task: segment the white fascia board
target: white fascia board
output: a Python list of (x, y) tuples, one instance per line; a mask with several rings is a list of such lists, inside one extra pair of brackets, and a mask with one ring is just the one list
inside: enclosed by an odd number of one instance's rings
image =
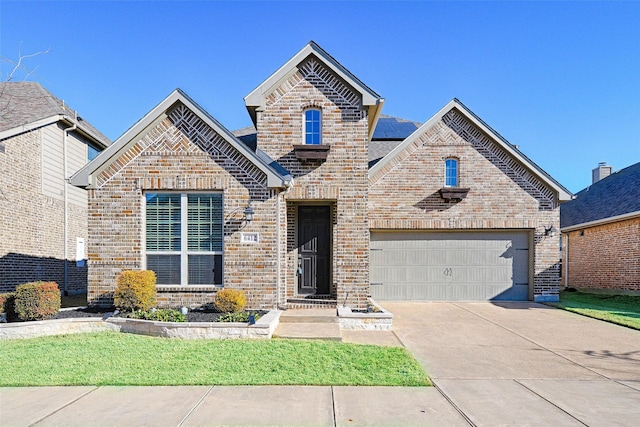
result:
[(32, 130), (52, 124), (56, 123), (59, 121), (63, 120), (65, 116), (59, 114), (48, 117), (42, 119), (9, 129), (0, 132), (0, 140), (6, 139)]
[(82, 187), (92, 186), (93, 182), (92, 174), (119, 154), (120, 150), (124, 148), (149, 126), (161, 117), (165, 115), (168, 109), (177, 102), (181, 102), (188, 108), (194, 112), (228, 142), (267, 175), (267, 184), (269, 188), (277, 188), (286, 186), (284, 179), (269, 166), (265, 164), (245, 145), (234, 137), (230, 132), (180, 89), (176, 89), (166, 98), (129, 129), (111, 145), (104, 150), (92, 161), (86, 165), (70, 178), (70, 182), (74, 185)]
[(419, 137), (429, 128), (439, 121), (446, 113), (452, 109), (454, 105), (454, 101), (451, 101), (429, 119), (425, 122), (402, 142), (397, 146), (382, 159), (376, 163), (373, 167), (369, 169), (369, 178), (373, 177), (377, 172), (381, 169), (415, 140)]
[(381, 99), (379, 95), (374, 92), (358, 79), (325, 51), (312, 41), (304, 47), (288, 61), (244, 98), (246, 107), (263, 107), (264, 99), (264, 95), (268, 93), (275, 83), (279, 82), (293, 71), (297, 70), (297, 66), (305, 59), (312, 54), (316, 56), (336, 74), (361, 94), (363, 105), (370, 106), (381, 104)]
[(573, 195), (566, 189), (549, 175), (541, 168), (517, 149), (499, 134), (480, 119), (470, 110), (463, 104), (454, 98), (453, 102), (454, 106), (460, 111), (479, 128), (488, 135), (531, 172), (552, 188), (557, 191), (559, 201), (568, 201), (573, 199)]
[(632, 212), (611, 217), (601, 219), (574, 225), (567, 227), (561, 228), (561, 232), (564, 233), (578, 230), (607, 224), (626, 220), (635, 218), (640, 216), (640, 211)]
[(554, 180), (538, 166), (516, 149), (500, 135), (487, 125), (457, 99), (454, 99), (449, 102), (433, 116), (415, 131), (386, 156), (372, 167), (369, 171), (369, 177), (371, 177), (379, 170), (429, 128), (442, 119), (442, 117), (454, 108), (459, 111), (476, 126), (489, 136), (532, 173), (552, 188), (557, 191), (559, 200), (564, 201), (572, 200), (573, 196), (571, 193)]

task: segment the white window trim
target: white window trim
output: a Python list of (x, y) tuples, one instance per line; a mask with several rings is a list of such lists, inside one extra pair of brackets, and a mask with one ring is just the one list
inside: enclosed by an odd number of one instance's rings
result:
[[(217, 287), (224, 287), (224, 237), (225, 233), (224, 208), (224, 195), (222, 201), (222, 210), (223, 214), (222, 229), (223, 251), (188, 251), (188, 195), (193, 194), (224, 194), (219, 191), (191, 191), (187, 192), (173, 191), (148, 191), (142, 194), (142, 213), (143, 217), (142, 244), (142, 256), (144, 269), (147, 269), (147, 255), (180, 255), (181, 284), (167, 284), (157, 285), (160, 287), (198, 287), (206, 286)], [(146, 194), (180, 194), (181, 224), (180, 243), (181, 251), (146, 251), (146, 232), (147, 228), (146, 217)], [(222, 285), (200, 285), (188, 283), (188, 259), (189, 255), (223, 255), (222, 270)]]
[[(444, 166), (444, 186), (450, 188), (456, 188), (460, 186), (460, 170), (459, 172), (460, 161), (458, 158), (452, 157), (446, 157), (443, 162)], [(455, 185), (449, 185), (448, 183), (447, 168), (447, 163), (450, 159), (451, 160), (455, 161), (456, 167)]]
[[(323, 141), (323, 113), (321, 108), (312, 106), (304, 109), (302, 116), (302, 145), (322, 145)], [(306, 115), (307, 111), (319, 111), (319, 144), (307, 144)]]

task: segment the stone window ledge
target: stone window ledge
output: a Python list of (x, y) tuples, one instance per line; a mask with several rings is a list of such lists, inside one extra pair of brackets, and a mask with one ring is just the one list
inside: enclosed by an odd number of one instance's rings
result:
[(302, 145), (294, 145), (294, 152), (297, 159), (302, 160), (326, 160), (330, 149), (330, 145), (318, 144), (304, 144)]
[(455, 200), (460, 200), (465, 199), (470, 189), (469, 188), (449, 187), (445, 187), (438, 190), (440, 196), (444, 199), (448, 201)]
[(223, 289), (223, 286), (207, 285), (183, 285), (185, 286), (177, 285), (157, 285), (156, 288), (158, 293), (165, 292), (214, 292)]

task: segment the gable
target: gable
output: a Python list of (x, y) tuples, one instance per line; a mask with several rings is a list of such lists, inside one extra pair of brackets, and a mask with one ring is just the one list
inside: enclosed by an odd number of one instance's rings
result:
[(191, 156), (202, 154), (210, 156), (226, 169), (233, 164), (254, 178), (256, 182), (269, 188), (282, 187), (286, 186), (288, 181), (263, 159), (250, 150), (218, 122), (181, 91), (176, 90), (130, 129), (112, 145), (99, 154), (95, 159), (71, 177), (70, 181), (74, 185), (82, 187), (95, 188), (105, 183), (128, 164), (148, 150), (158, 153)]
[(464, 143), (471, 146), (523, 190), (540, 202), (541, 208), (552, 209), (561, 201), (570, 200), (571, 194), (539, 167), (476, 116), (455, 98), (398, 146), (369, 170), (369, 175), (371, 186), (398, 167), (403, 167), (403, 162), (407, 159), (420, 147), (426, 145), (452, 145)]
[[(257, 125), (257, 112), (264, 110), (268, 98), (273, 102), (273, 97), (288, 91), (292, 76), (299, 72), (303, 66), (308, 70), (301, 71), (308, 74), (309, 66), (313, 67), (314, 62), (321, 63), (325, 71), (322, 75), (317, 75), (321, 79), (332, 79), (334, 83), (339, 80), (343, 86), (358, 97), (361, 107), (368, 110), (369, 130), (369, 140), (372, 135), (385, 100), (363, 83), (349, 71), (313, 41), (311, 41), (281, 67), (244, 98), (246, 106), (254, 124)], [(345, 91), (342, 95), (349, 97)]]

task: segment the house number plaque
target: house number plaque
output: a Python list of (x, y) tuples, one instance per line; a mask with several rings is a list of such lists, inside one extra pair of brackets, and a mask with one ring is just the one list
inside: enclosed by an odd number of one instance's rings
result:
[(241, 233), (241, 243), (244, 244), (255, 244), (259, 243), (259, 233), (252, 232), (250, 233)]

